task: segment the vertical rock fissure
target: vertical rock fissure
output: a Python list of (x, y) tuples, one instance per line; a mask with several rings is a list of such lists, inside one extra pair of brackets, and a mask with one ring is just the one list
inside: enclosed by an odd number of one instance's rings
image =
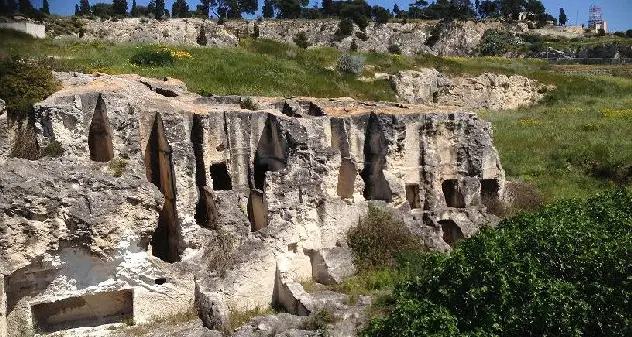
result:
[(421, 208), (420, 193), (420, 189), (419, 184), (406, 184), (406, 196), (407, 202), (408, 202), (411, 209), (417, 209)]
[(392, 202), (392, 192), (383, 171), (386, 165), (386, 156), (388, 149), (387, 142), (381, 125), (378, 116), (373, 112), (369, 118), (365, 136), (364, 153), (364, 158), (365, 164), (361, 176), (365, 183), (364, 197), (368, 200), (383, 200), (388, 202)]
[(147, 178), (160, 189), (165, 199), (163, 207), (160, 212), (157, 227), (152, 237), (152, 254), (157, 257), (167, 262), (176, 262), (180, 260), (179, 246), (180, 238), (180, 231), (176, 207), (176, 196), (175, 175), (172, 160), (172, 151), (165, 134), (164, 125), (159, 113), (156, 113), (152, 129), (146, 149), (145, 154), (145, 161)]
[(194, 154), (196, 166), (196, 186), (198, 190), (198, 200), (196, 204), (195, 216), (196, 223), (202, 227), (213, 229), (217, 229), (217, 210), (212, 193), (207, 185), (207, 177), (206, 166), (204, 162), (204, 128), (202, 116), (194, 114), (192, 118), (192, 125), (190, 137)]
[(107, 115), (107, 110), (105, 102), (101, 94), (99, 94), (89, 129), (88, 141), (90, 156), (90, 160), (98, 162), (107, 162), (113, 159), (114, 156), (110, 125)]
[(266, 173), (269, 171), (278, 171), (284, 169), (287, 163), (288, 144), (282, 133), (276, 117), (269, 115), (265, 122), (265, 126), (259, 140), (253, 164), (254, 168), (254, 173), (251, 179), (251, 190), (248, 202), (248, 213), (252, 231), (258, 230), (267, 226), (268, 222), (268, 207), (265, 195), (265, 185)]

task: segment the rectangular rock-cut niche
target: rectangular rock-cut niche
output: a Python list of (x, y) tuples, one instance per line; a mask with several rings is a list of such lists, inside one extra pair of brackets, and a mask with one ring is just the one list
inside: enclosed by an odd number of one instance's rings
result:
[(420, 197), (420, 189), (419, 184), (406, 184), (406, 199), (411, 209), (419, 209), (422, 207)]
[(251, 223), (251, 231), (256, 231), (268, 226), (268, 206), (267, 201), (263, 192), (258, 190), (251, 190), (248, 201), (248, 216)]
[(47, 333), (74, 328), (85, 327), (94, 327), (106, 324), (127, 322), (133, 320), (133, 290), (127, 289), (125, 290), (103, 292), (67, 298), (54, 302), (34, 304), (31, 308), (34, 330)]
[(339, 170), (339, 174), (337, 186), (337, 195), (344, 199), (353, 198), (355, 181), (357, 174), (357, 170), (354, 163), (352, 159), (348, 158), (342, 158), (341, 165)]
[(465, 201), (457, 179), (448, 179), (442, 182), (442, 189), (447, 207), (461, 208), (465, 208)]
[(221, 163), (212, 164), (210, 168), (210, 173), (212, 180), (213, 190), (232, 190), (232, 182), (230, 174), (227, 167), (226, 163), (223, 162)]
[(488, 200), (497, 200), (499, 197), (499, 184), (497, 179), (482, 179), (481, 182), (481, 197), (484, 202)]

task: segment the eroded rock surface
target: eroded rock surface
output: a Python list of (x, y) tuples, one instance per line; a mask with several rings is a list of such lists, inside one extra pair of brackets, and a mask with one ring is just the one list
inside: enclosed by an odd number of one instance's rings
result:
[[(9, 336), (20, 335), (24, 330), (69, 331), (78, 335), (91, 335), (105, 323), (150, 322), (157, 317), (196, 310), (206, 326), (215, 329), (227, 323), (228, 311), (267, 307), (274, 303), (295, 314), (310, 315), (329, 302), (341, 318), (339, 331), (353, 331), (362, 319), (362, 306), (345, 305), (339, 294), (307, 294), (299, 283), (320, 274), (321, 263), (309, 256), (321, 251), (329, 276), (336, 281), (348, 273), (332, 254), (344, 242), (349, 229), (365, 214), (369, 201), (398, 213), (429, 249), (447, 251), (458, 240), (470, 236), (491, 219), (482, 200), (502, 199), (505, 181), (497, 153), (492, 144), (491, 125), (469, 112), (435, 106), (361, 102), (350, 99), (280, 98), (252, 97), (258, 111), (241, 109), (242, 96), (204, 97), (188, 92), (180, 81), (147, 79), (134, 75), (93, 75), (58, 73), (64, 88), (36, 106), (35, 134), (40, 148), (57, 141), (65, 151), (60, 157), (31, 161), (9, 158), (7, 152), (0, 153), (0, 201), (3, 211), (0, 220), (0, 299), (0, 333), (5, 326)], [(95, 300), (104, 303), (104, 311), (92, 312), (87, 309)], [(289, 324), (286, 335), (300, 334), (301, 327)], [(287, 297), (279, 297), (279, 283)]]
[(450, 76), (443, 74), (434, 69), (422, 68), (418, 70), (400, 71), (390, 77), (390, 82), (401, 100), (412, 103), (451, 105), (469, 109), (487, 109), (496, 110), (513, 109), (538, 102), (547, 91), (548, 87), (526, 77), (517, 75), (508, 76), (500, 74), (486, 73), (474, 77)]

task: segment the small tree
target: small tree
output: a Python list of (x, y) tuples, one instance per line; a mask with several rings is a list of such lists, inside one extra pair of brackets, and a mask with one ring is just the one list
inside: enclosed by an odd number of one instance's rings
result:
[(91, 13), (91, 8), (90, 4), (88, 0), (80, 0), (79, 5), (79, 14), (84, 16), (92, 14)]
[(182, 18), (189, 17), (189, 6), (186, 2), (185, 0), (176, 0), (173, 4), (171, 13), (172, 17), (176, 18), (177, 17)]
[(309, 41), (305, 32), (300, 32), (294, 37), (293, 42), (300, 48), (305, 49), (311, 45), (311, 44)]
[(563, 8), (560, 8), (559, 17), (559, 25), (566, 25), (568, 19)]
[(136, 0), (133, 0), (132, 5), (130, 12), (130, 16), (134, 17), (138, 17), (138, 10), (136, 2)]
[(127, 14), (128, 5), (127, 0), (113, 0), (113, 11), (115, 15), (121, 15), (123, 16)]
[(42, 13), (48, 15), (50, 15), (50, 9), (48, 0), (44, 0), (43, 3), (41, 10)]
[(632, 29), (630, 29), (625, 32), (627, 33), (625, 33), (628, 38), (632, 38)]
[(605, 29), (601, 28), (598, 30), (598, 34), (596, 35), (601, 36), (605, 36), (606, 34)]
[(274, 16), (274, 7), (273, 0), (264, 0), (264, 4), (262, 8), (262, 14), (264, 18), (273, 18)]
[(199, 45), (204, 46), (206, 46), (208, 42), (205, 32), (205, 31), (203, 24), (200, 28), (200, 31), (197, 37), (196, 41)]
[(373, 6), (371, 10), (373, 19), (374, 19), (377, 24), (384, 24), (388, 22), (392, 16), (391, 15), (388, 10), (380, 6)]
[(24, 15), (31, 15), (34, 11), (34, 9), (30, 1), (28, 0), (19, 0), (19, 11)]

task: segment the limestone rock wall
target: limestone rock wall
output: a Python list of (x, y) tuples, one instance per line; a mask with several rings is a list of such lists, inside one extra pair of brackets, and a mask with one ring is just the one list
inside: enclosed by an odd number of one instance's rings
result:
[(410, 70), (402, 71), (390, 76), (390, 82), (400, 100), (410, 103), (422, 103), (427, 104), (432, 103), (442, 105), (452, 105), (469, 109), (489, 109), (494, 110), (513, 109), (538, 102), (550, 88), (534, 80), (518, 75), (507, 76), (502, 74), (486, 73), (474, 77), (454, 76), (445, 75), (434, 69), (422, 68), (418, 70)]
[[(181, 81), (142, 78), (135, 75), (90, 75), (59, 73), (64, 88), (36, 106), (36, 135), (41, 148), (57, 141), (65, 151), (60, 157), (28, 161), (0, 156), (0, 207), (5, 210), (0, 219), (0, 291), (0, 333), (6, 324), (9, 337), (22, 334), (22, 328), (54, 331), (76, 328), (84, 335), (92, 334), (90, 326), (121, 322), (126, 317), (142, 323), (158, 316), (188, 311), (194, 302), (205, 324), (213, 329), (226, 322), (226, 310), (254, 308), (291, 300), (292, 289), (280, 285), (312, 278), (322, 263), (309, 257), (345, 244), (345, 235), (364, 213), (370, 201), (395, 210), (430, 249), (446, 251), (462, 237), (468, 237), (494, 218), (487, 214), (485, 204), (503, 198), (504, 174), (492, 142), (491, 125), (471, 113), (433, 106), (359, 102), (349, 99), (282, 98), (253, 97), (256, 111), (241, 109), (242, 96), (204, 97), (187, 92)], [(90, 313), (82, 308), (98, 298), (111, 309)], [(278, 277), (278, 265), (283, 266), (283, 278)]]
[[(441, 26), (437, 21), (419, 21), (404, 23), (369, 24), (363, 34), (355, 24), (353, 34), (340, 40), (335, 35), (338, 25), (338, 20), (266, 20), (262, 21), (232, 20), (219, 25), (214, 21), (190, 18), (184, 19), (156, 20), (150, 19), (128, 18), (115, 21), (83, 20), (85, 33), (81, 38), (89, 41), (102, 40), (120, 43), (139, 42), (199, 46), (197, 38), (203, 28), (207, 39), (207, 46), (218, 47), (236, 46), (240, 39), (255, 36), (291, 44), (298, 33), (304, 32), (310, 44), (316, 46), (329, 46), (348, 51), (354, 41), (358, 51), (365, 52), (373, 51), (384, 53), (389, 52), (389, 46), (394, 45), (399, 46), (403, 54), (409, 55), (421, 53), (429, 53), (447, 56), (460, 56), (471, 55), (475, 50), (485, 30), (503, 28), (513, 30), (519, 29), (517, 25), (507, 25), (497, 22), (476, 23), (472, 22), (456, 22)], [(439, 28), (438, 41), (431, 47), (426, 44), (435, 27)]]

